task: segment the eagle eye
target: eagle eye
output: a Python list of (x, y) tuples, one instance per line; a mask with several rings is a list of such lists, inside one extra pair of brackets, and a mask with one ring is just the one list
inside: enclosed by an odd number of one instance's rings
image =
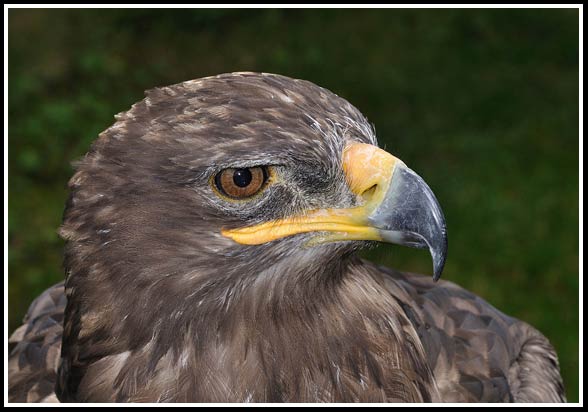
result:
[(243, 199), (248, 198), (258, 193), (264, 186), (268, 179), (269, 175), (267, 166), (257, 166), (259, 167), (241, 168), (230, 168), (220, 171), (214, 178), (214, 183), (217, 189), (221, 194), (233, 199)]

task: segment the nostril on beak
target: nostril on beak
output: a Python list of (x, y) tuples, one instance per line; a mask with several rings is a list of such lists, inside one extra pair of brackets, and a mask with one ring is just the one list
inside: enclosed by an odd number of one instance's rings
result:
[(376, 191), (378, 185), (376, 184), (374, 184), (363, 192), (362, 192), (360, 196), (363, 200), (365, 202), (369, 202), (372, 198), (374, 194)]

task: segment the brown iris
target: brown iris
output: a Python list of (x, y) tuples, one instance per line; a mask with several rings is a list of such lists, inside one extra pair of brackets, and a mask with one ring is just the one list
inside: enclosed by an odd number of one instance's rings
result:
[(229, 197), (237, 199), (243, 199), (253, 196), (261, 190), (268, 178), (268, 174), (267, 167), (261, 166), (260, 167), (242, 168), (231, 168), (223, 170), (215, 176), (215, 184), (218, 190), (223, 194)]

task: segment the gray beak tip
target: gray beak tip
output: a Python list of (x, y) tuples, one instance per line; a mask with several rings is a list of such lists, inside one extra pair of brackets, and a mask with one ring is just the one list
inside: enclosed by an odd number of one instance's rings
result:
[(436, 283), (441, 276), (446, 262), (448, 244), (447, 235), (445, 224), (443, 219), (443, 224), (442, 228), (438, 231), (438, 235), (436, 241), (428, 243), (429, 248), (433, 262), (433, 279)]
[(445, 246), (441, 253), (435, 253), (432, 249), (431, 252), (433, 259), (434, 270), (433, 279), (436, 283), (440, 278), (442, 273), (445, 265), (447, 248), (447, 241), (445, 237)]
[(370, 218), (375, 227), (379, 228), (385, 241), (406, 246), (420, 248), (428, 248), (433, 261), (433, 280), (437, 281), (441, 276), (445, 264), (447, 252), (447, 234), (445, 220), (438, 202), (432, 191), (422, 178), (406, 166), (402, 165), (395, 170), (393, 180), (382, 206), (376, 210)]

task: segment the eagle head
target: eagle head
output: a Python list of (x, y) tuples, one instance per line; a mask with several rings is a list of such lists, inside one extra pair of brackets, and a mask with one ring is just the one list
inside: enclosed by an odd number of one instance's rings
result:
[(117, 122), (102, 133), (76, 167), (60, 233), (66, 241), (65, 257), (67, 305), (65, 324), (61, 388), (71, 392), (84, 382), (76, 382), (77, 352), (90, 359), (152, 348), (145, 363), (153, 368), (171, 347), (180, 358), (183, 344), (176, 339), (187, 334), (197, 319), (207, 319), (208, 326), (191, 335), (195, 345), (229, 327), (215, 321), (255, 285), (269, 296), (301, 293), (301, 284), (307, 297), (317, 292), (317, 283), (334, 282), (353, 252), (369, 242), (382, 241), (429, 249), (433, 258), (435, 279), (441, 275), (447, 244), (443, 213), (427, 184), (400, 160), (377, 147), (374, 131), (364, 116), (346, 100), (309, 82), (271, 74), (231, 73), (149, 90), (147, 97), (116, 117)]

